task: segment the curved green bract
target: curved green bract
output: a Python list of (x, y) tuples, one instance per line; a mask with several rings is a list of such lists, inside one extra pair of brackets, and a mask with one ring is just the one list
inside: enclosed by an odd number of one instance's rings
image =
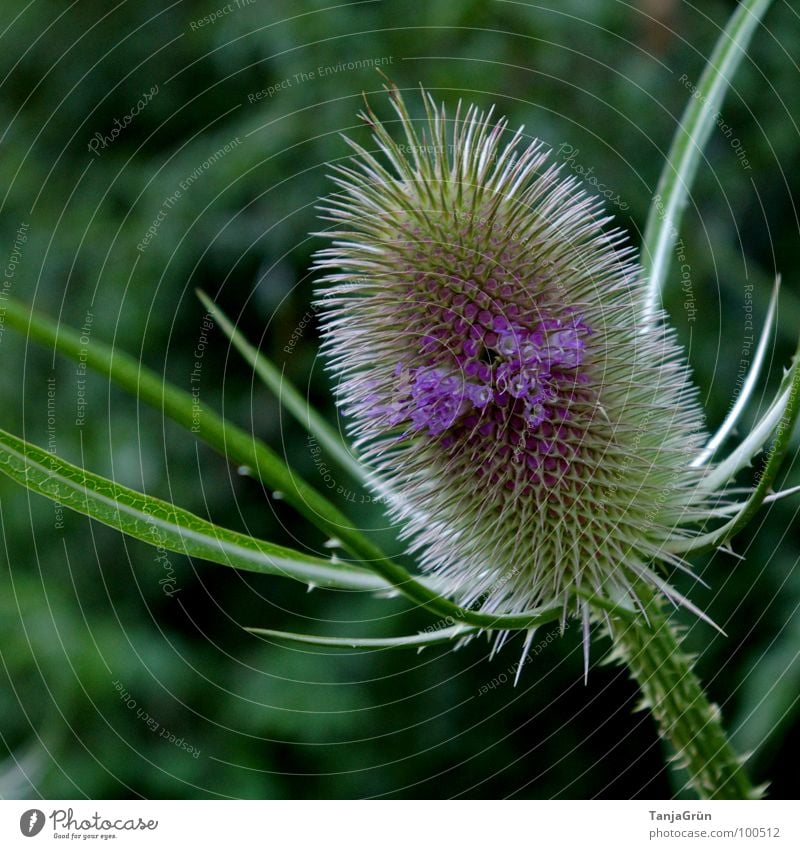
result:
[(648, 302), (651, 311), (656, 312), (669, 267), (672, 253), (691, 186), (706, 143), (716, 123), (718, 112), (725, 94), (758, 24), (771, 4), (771, 0), (742, 0), (720, 36), (681, 118), (660, 176), (655, 195), (651, 204), (644, 234), (641, 260), (649, 280)]
[(799, 346), (789, 373), (789, 384), (781, 396), (781, 405), (776, 408), (780, 414), (775, 431), (775, 437), (757, 484), (750, 496), (732, 519), (719, 528), (711, 532), (666, 546), (671, 552), (685, 554), (710, 551), (723, 544), (746, 526), (767, 498), (788, 450), (793, 432), (800, 412), (800, 346)]
[(697, 457), (689, 464), (693, 467), (701, 467), (708, 462), (734, 429), (744, 410), (757, 383), (764, 361), (768, 345), (771, 339), (777, 310), (781, 278), (779, 274), (775, 281), (760, 339), (746, 377), (736, 398), (728, 414), (720, 426)]
[(724, 486), (740, 471), (745, 468), (765, 445), (771, 435), (791, 411), (792, 407), (796, 402), (798, 371), (800, 367), (800, 355), (796, 354), (792, 365), (784, 377), (773, 401), (766, 411), (743, 440), (727, 457), (711, 468), (708, 474), (701, 481), (699, 486), (706, 492), (714, 492)]
[(58, 457), (0, 429), (0, 471), (26, 488), (148, 544), (182, 554), (249, 571), (283, 576), (323, 587), (363, 590), (387, 589), (387, 585), (373, 574), (344, 563), (333, 565), (328, 561), (217, 526), (170, 503), (143, 494), (66, 462)]
[(337, 564), (217, 526), (175, 505), (143, 494), (69, 463), (43, 449), (0, 429), (0, 471), (26, 488), (151, 545), (225, 565), (257, 572), (280, 575), (318, 586), (365, 590), (386, 590), (395, 587), (412, 599), (421, 597), (426, 608), (463, 622), (456, 627), (473, 626), (486, 629), (518, 629), (534, 627), (559, 617), (562, 609), (537, 610), (502, 616), (466, 610), (438, 595), (424, 584), (412, 578), (398, 565), (386, 560), (369, 572), (344, 562)]
[(633, 621), (639, 618), (639, 613), (632, 608), (625, 607), (591, 593), (578, 588), (573, 588), (573, 594), (578, 597), (589, 603), (590, 606), (605, 613), (625, 621)]

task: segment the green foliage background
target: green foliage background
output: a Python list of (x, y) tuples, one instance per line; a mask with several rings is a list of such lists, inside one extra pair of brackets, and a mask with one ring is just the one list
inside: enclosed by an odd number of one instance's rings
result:
[[(190, 383), (204, 316), (193, 289), (202, 286), (333, 420), (335, 414), (309, 311), (313, 285), (306, 268), (319, 240), (314, 205), (330, 188), (327, 165), (348, 155), (340, 131), (368, 141), (355, 116), (366, 90), (379, 114), (389, 115), (376, 70), (347, 65), (375, 58), (403, 90), (422, 83), (440, 99), (488, 104), (548, 143), (620, 198), (608, 208), (637, 243), (669, 140), (703, 63), (734, 4), (711, 0), (698, 8), (680, 0), (501, 2), (242, 2), (205, 26), (196, 22), (220, 8), (195, 2), (40, 3), (7, 11), (1, 40), (0, 261), (11, 257), (19, 226), (30, 225), (10, 292), (78, 328), (91, 316), (91, 334), (137, 355), (186, 390), (199, 385), (200, 401), (258, 433), (395, 554), (402, 551), (378, 509), (329, 459), (326, 477), (300, 428), (286, 418), (216, 330), (208, 337), (198, 385)], [(454, 652), (334, 652), (277, 645), (245, 634), (248, 625), (333, 634), (405, 634), (431, 622), (404, 602), (315, 590), (171, 556), (168, 566), (149, 548), (54, 506), (0, 479), (0, 733), (2, 797), (62, 797), (667, 797), (679, 792), (648, 714), (634, 712), (638, 694), (622, 670), (595, 662), (584, 687), (578, 628), (548, 635), (516, 686), (501, 681), (518, 658), (518, 638), (490, 661), (483, 641)], [(722, 117), (745, 152), (748, 169), (722, 130), (714, 134), (685, 219), (682, 260), (674, 265), (666, 302), (700, 383), (711, 427), (723, 418), (737, 380), (750, 286), (756, 323), (763, 315), (775, 271), (785, 275), (769, 388), (789, 358), (800, 317), (800, 237), (797, 212), (800, 16), (789, 2), (775, 2), (724, 104)], [(267, 539), (324, 553), (323, 540), (280, 503), (177, 427), (90, 374), (86, 379), (87, 420), (76, 426), (77, 368), (5, 328), (0, 337), (0, 426), (121, 482)], [(793, 765), (800, 755), (800, 581), (795, 500), (767, 509), (735, 546), (746, 560), (720, 554), (699, 565), (711, 589), (676, 579), (728, 632), (727, 639), (686, 618), (688, 644), (700, 651), (699, 670), (742, 751), (752, 751), (755, 778), (772, 780), (773, 797), (797, 794)], [(86, 147), (97, 132), (104, 136), (157, 84), (158, 92), (108, 146), (94, 154)], [(169, 209), (163, 204), (198, 167), (202, 171)], [(167, 211), (144, 251), (137, 248), (161, 210)], [(236, 138), (241, 140), (205, 170), (202, 164)], [(599, 662), (608, 646), (598, 639), (592, 660)], [(788, 466), (786, 484), (800, 483), (795, 465)], [(288, 80), (273, 96), (249, 97)], [(770, 396), (756, 397), (749, 420)]]

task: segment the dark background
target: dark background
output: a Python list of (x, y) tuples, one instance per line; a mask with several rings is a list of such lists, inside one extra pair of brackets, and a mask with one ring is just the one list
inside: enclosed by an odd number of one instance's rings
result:
[[(330, 188), (327, 164), (348, 154), (340, 131), (368, 141), (355, 116), (366, 90), (379, 114), (390, 116), (377, 72), (345, 65), (383, 57), (383, 69), (408, 95), (421, 82), (440, 99), (490, 105), (554, 147), (571, 144), (577, 163), (620, 197), (608, 208), (637, 244), (667, 146), (690, 92), (680, 77), (694, 83), (734, 3), (594, 0), (533, 3), (436, 0), (331, 4), (256, 0), (203, 27), (191, 26), (220, 5), (38, 1), (5, 14), (0, 52), (2, 136), (0, 144), (0, 260), (10, 257), (19, 225), (30, 225), (11, 293), (77, 328), (92, 314), (92, 337), (115, 343), (187, 390), (204, 313), (192, 290), (202, 286), (333, 420), (330, 385), (316, 352), (316, 326), (309, 325), (291, 356), (282, 352), (312, 299), (309, 257), (321, 245), (314, 205)], [(153, 549), (65, 511), (62, 529), (54, 505), (0, 478), (0, 578), (0, 795), (39, 797), (666, 797), (682, 791), (664, 767), (665, 752), (625, 670), (601, 662), (609, 646), (598, 634), (585, 687), (578, 627), (549, 643), (525, 669), (516, 689), (509, 682), (478, 695), (518, 660), (518, 637), (490, 662), (482, 640), (458, 652), (335, 652), (278, 645), (245, 634), (248, 624), (328, 634), (406, 634), (433, 621), (402, 602), (304, 588), (170, 555), (174, 586)], [(665, 299), (703, 392), (710, 428), (724, 417), (736, 380), (744, 329), (745, 286), (752, 284), (755, 321), (762, 320), (775, 271), (785, 274), (777, 339), (747, 421), (752, 421), (791, 355), (800, 317), (800, 242), (795, 204), (800, 166), (797, 6), (777, 0), (759, 31), (721, 110), (750, 168), (719, 129), (711, 137), (682, 230), (692, 301), (690, 310), (675, 264)], [(73, 461), (238, 529), (319, 552), (323, 539), (282, 504), (173, 424), (93, 376), (87, 381), (87, 421), (76, 427), (77, 367), (7, 329), (0, 338), (0, 425)], [(763, 511), (734, 547), (746, 560), (720, 554), (696, 565), (711, 588), (677, 582), (727, 630), (727, 639), (682, 615), (699, 668), (741, 751), (753, 751), (753, 773), (777, 798), (797, 795), (800, 587), (795, 499)], [(280, 415), (275, 401), (214, 330), (202, 361), (201, 400), (270, 442), (310, 482), (325, 489), (301, 429)], [(136, 249), (168, 196), (218, 149), (238, 137), (242, 141), (200, 175), (169, 210), (144, 252)], [(382, 516), (328, 457), (335, 478), (356, 501), (333, 497), (361, 526), (382, 527)], [(86, 148), (96, 132), (106, 136), (155, 84), (159, 92), (97, 156)], [(47, 387), (55, 378), (55, 432), (48, 434)], [(291, 84), (253, 104), (247, 96), (288, 79)], [(295, 76), (342, 63), (345, 68), (301, 83)], [(393, 553), (399, 549), (388, 529), (379, 535)], [(795, 466), (787, 464), (786, 485), (800, 482)]]

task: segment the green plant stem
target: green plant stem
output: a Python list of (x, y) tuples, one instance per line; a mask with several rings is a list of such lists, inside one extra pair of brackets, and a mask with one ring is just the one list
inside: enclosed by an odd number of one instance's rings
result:
[(691, 785), (701, 799), (755, 799), (761, 797), (763, 789), (753, 786), (742, 765), (742, 760), (733, 749), (722, 727), (719, 708), (709, 701), (693, 669), (693, 658), (683, 650), (681, 637), (665, 613), (663, 599), (642, 588), (641, 595), (647, 594), (647, 621), (642, 617), (633, 623), (617, 622), (612, 626), (611, 637), (614, 644), (614, 658), (625, 663), (641, 690), (644, 698), (641, 707), (649, 709), (658, 723), (660, 737), (671, 744), (676, 753), (675, 763), (688, 771)]

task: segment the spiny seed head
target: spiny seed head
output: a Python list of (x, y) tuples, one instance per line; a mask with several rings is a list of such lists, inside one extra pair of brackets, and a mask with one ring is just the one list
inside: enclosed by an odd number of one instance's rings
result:
[(397, 142), (369, 108), (361, 116), (373, 130), (376, 154), (350, 141), (355, 157), (335, 169), (336, 192), (323, 207), (333, 245), (317, 253), (316, 267), (325, 271), (321, 295), (325, 351), (338, 380), (338, 401), (349, 421), (357, 450), (393, 497), (391, 511), (424, 568), (438, 574), (443, 591), (460, 603), (503, 614), (568, 601), (575, 588), (618, 601), (637, 600), (636, 587), (644, 580), (677, 597), (650, 567), (655, 558), (682, 565), (661, 553), (664, 542), (681, 534), (681, 524), (703, 520), (708, 508), (694, 492), (700, 474), (687, 463), (703, 439), (701, 411), (680, 350), (662, 318), (646, 312), (644, 277), (620, 231), (608, 230), (599, 204), (553, 164), (542, 142), (523, 143), (522, 129), (510, 136), (505, 122), (471, 107), (451, 118), (423, 91), (426, 115), (419, 133), (398, 91), (390, 91), (404, 141)]

